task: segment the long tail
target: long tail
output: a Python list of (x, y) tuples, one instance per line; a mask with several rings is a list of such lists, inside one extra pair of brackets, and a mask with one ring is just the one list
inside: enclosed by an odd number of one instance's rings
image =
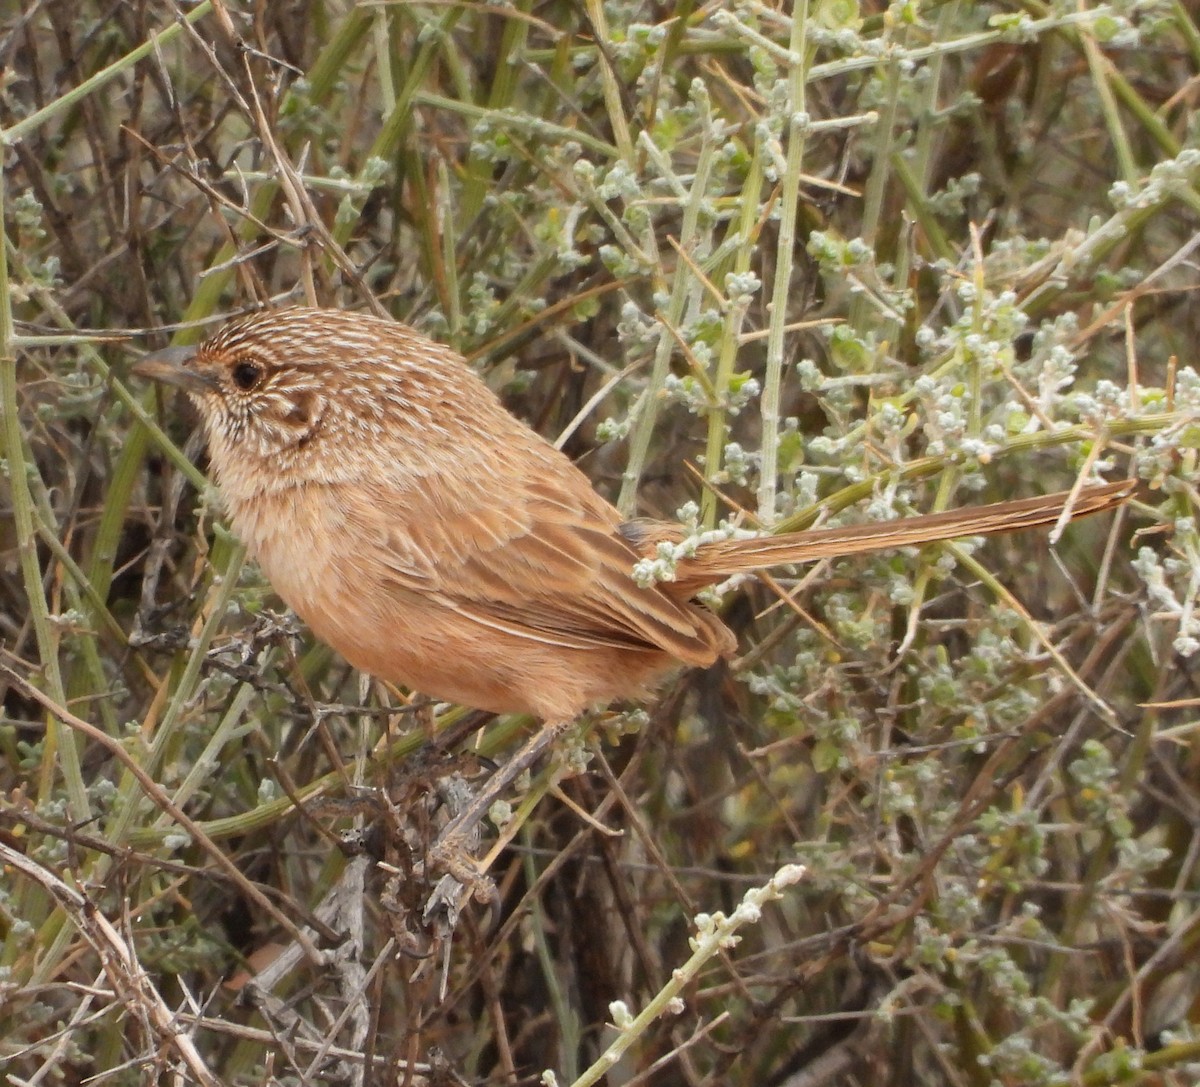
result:
[[(778, 565), (804, 562), (979, 535), (1008, 533), (1057, 522), (1072, 495), (1068, 490), (1054, 494), (889, 521), (807, 531), (757, 539), (720, 541), (705, 545), (679, 572), (679, 583), (702, 585), (737, 573), (750, 572)], [(1135, 485), (1132, 480), (1088, 486), (1079, 489), (1069, 510), (1072, 519), (1099, 513), (1119, 506), (1132, 495)]]

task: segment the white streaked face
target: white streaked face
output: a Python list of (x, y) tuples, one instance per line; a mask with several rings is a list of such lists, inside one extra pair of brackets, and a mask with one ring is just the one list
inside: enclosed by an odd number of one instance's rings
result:
[(172, 349), (147, 358), (134, 368), (140, 374), (184, 388), (198, 408), (204, 423), (214, 468), (223, 486), (252, 473), (251, 467), (304, 479), (360, 478), (370, 466), (402, 474), (427, 472), (427, 456), (456, 442), (450, 422), (472, 423), (457, 407), (466, 387), (479, 381), (456, 353), (397, 323), (364, 315), (330, 310), (293, 309), (254, 314), (230, 323), (194, 349)]

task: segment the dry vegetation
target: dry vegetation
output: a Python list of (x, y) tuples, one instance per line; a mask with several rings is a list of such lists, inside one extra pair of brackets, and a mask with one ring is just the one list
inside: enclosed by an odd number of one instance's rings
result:
[[(619, 0), (465, 3), (11, 0), (0, 8), (0, 141), (5, 249), (0, 262), (5, 477), (0, 609), (0, 1078), (12, 1083), (412, 1084), (578, 1082), (763, 1085), (1196, 1083), (1200, 1066), (1200, 764), (1196, 744), (1200, 563), (1195, 476), (1200, 404), (1192, 250), (1200, 206), (1196, 102), (1200, 33), (1185, 3), (959, 3), (656, 4)], [(600, 715), (530, 788), (492, 869), (503, 903), (497, 928), (469, 904), (450, 939), (422, 923), (421, 851), (449, 783), (478, 781), (470, 747), (501, 759), (527, 722), (470, 720), (453, 748), (421, 748), (458, 710), (426, 711), (354, 673), (289, 619), (223, 526), (184, 401), (124, 380), (135, 357), (255, 305), (305, 302), (385, 311), (459, 347), (515, 411), (564, 447), (625, 510), (714, 522), (727, 516), (865, 519), (1064, 488), (1096, 469), (1145, 481), (1123, 513), (1072, 526), (1052, 548), (1043, 533), (823, 565), (725, 597), (744, 655), (729, 669), (679, 675), (653, 704)], [(735, 945), (699, 914), (727, 913), (791, 861), (808, 874), (744, 915)], [(614, 1042), (621, 1050), (609, 1072), (584, 1072)]]

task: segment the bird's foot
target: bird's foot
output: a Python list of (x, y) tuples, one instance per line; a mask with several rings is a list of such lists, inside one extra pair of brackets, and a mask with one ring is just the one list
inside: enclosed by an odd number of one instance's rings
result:
[(486, 782), (475, 796), (458, 808), (426, 853), (426, 870), (431, 880), (438, 871), (445, 876), (438, 883), (425, 906), (424, 915), (427, 922), (434, 917), (455, 919), (466, 895), (498, 911), (499, 899), (496, 887), (477, 858), (482, 821), (506, 789), (561, 737), (571, 721), (547, 723), (531, 736)]
[(488, 907), (490, 918), (484, 929), (490, 929), (499, 916), (500, 898), (497, 887), (475, 856), (471, 842), (478, 834), (467, 833), (443, 836), (432, 846), (427, 856), (427, 871), (443, 873), (424, 907), (423, 920), (430, 928), (454, 931), (462, 905), (470, 899)]

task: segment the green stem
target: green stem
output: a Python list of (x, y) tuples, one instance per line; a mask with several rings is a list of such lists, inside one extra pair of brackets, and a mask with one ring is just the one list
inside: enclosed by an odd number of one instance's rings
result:
[(204, 0), (179, 22), (165, 28), (122, 57), (33, 113), (0, 132), (0, 146), (10, 146), (95, 92), (117, 76), (128, 70), (182, 33), (185, 24), (193, 24), (212, 11), (212, 0)]
[[(7, 258), (7, 244), (0, 245), (0, 402), (3, 406), (4, 449), (20, 568), (38, 651), (43, 680), (51, 697), (64, 706), (67, 702), (60, 669), (57, 634), (51, 621), (48, 603), (43, 590), (43, 573), (38, 559), (33, 506), (29, 477), (38, 470), (26, 451), (20, 417), (15, 354), (12, 347), (14, 331)], [(90, 819), (90, 805), (82, 771), (78, 740), (52, 716), (47, 715), (47, 736), (40, 793), (48, 799), (52, 794), (50, 778), (58, 761), (66, 783), (70, 820), (81, 823)], [(0, 223), (4, 222), (6, 177), (0, 161)]]
[(806, 141), (805, 118), (808, 66), (806, 29), (809, 15), (808, 0), (798, 0), (794, 7), (791, 26), (790, 49), (794, 59), (790, 69), (787, 111), (790, 119), (770, 317), (770, 322), (761, 406), (762, 427), (761, 468), (758, 490), (758, 515), (763, 524), (772, 524), (775, 520), (781, 395), (785, 331), (787, 324), (798, 215), (800, 180)]
[[(659, 333), (651, 374), (640, 404), (636, 425), (630, 440), (630, 453), (618, 501), (619, 508), (628, 515), (635, 511), (639, 484), (648, 456), (658, 411), (660, 393), (664, 385), (676, 344), (672, 330), (681, 328), (688, 299), (698, 284), (687, 260), (678, 258), (675, 267), (671, 292)], [(691, 184), (687, 190), (679, 242), (681, 251), (695, 256), (700, 250), (700, 218), (705, 200), (715, 152), (714, 140), (706, 137), (701, 146)], [(648, 133), (642, 132), (641, 145), (666, 179), (677, 185), (683, 184), (674, 177), (669, 160), (654, 144)], [(707, 97), (699, 97), (696, 105), (705, 113), (709, 107)], [(647, 230), (647, 246), (653, 242), (653, 231)]]

